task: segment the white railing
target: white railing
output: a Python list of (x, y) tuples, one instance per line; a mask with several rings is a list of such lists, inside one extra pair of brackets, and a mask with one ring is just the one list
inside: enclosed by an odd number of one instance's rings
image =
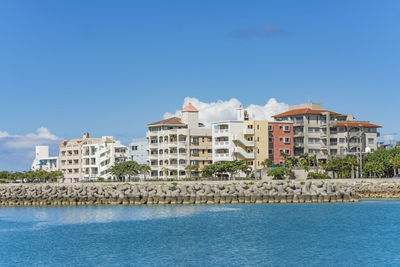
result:
[(234, 149), (234, 153), (240, 154), (242, 156), (247, 159), (253, 159), (254, 157), (254, 152), (248, 152), (243, 149), (244, 148), (239, 147), (235, 147)]
[(225, 146), (229, 145), (229, 141), (216, 141), (215, 144), (217, 146)]
[(247, 134), (251, 134), (249, 135), (254, 134), (254, 129), (245, 128), (244, 133)]
[(229, 157), (229, 153), (217, 153), (216, 152), (215, 157)]
[(215, 129), (214, 133), (218, 134), (223, 133), (227, 133), (230, 131), (227, 129)]
[(242, 135), (237, 135), (233, 137), (233, 141), (238, 141), (240, 142), (247, 147), (253, 147), (254, 145), (254, 141), (249, 141), (245, 139)]

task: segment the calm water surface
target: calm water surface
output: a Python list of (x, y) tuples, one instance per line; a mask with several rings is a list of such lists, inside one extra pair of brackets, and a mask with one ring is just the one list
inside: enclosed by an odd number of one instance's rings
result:
[(42, 207), (18, 208), (0, 208), (0, 266), (191, 266), (250, 266), (282, 266), (295, 265), (318, 266), (347, 266), (351, 265), (366, 266), (400, 266), (400, 200), (367, 200), (360, 203), (326, 204), (291, 204), (191, 206), (111, 207), (69, 207), (47, 208)]

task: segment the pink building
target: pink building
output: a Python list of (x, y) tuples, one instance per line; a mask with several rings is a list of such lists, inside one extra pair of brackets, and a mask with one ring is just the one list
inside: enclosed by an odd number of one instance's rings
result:
[(268, 122), (269, 142), (269, 158), (272, 159), (274, 165), (281, 164), (285, 161), (284, 160), (280, 153), (284, 152), (292, 157), (294, 155), (293, 134), (293, 123), (289, 122)]

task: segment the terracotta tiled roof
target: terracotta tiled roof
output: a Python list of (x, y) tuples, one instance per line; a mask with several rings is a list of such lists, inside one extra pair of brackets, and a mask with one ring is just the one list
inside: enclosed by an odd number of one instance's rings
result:
[(381, 128), (382, 126), (374, 124), (369, 122), (351, 121), (340, 121), (336, 123), (335, 126), (342, 127), (360, 127), (377, 128)]
[(174, 117), (173, 117), (160, 121), (148, 124), (148, 126), (159, 125), (183, 125), (183, 124), (180, 118)]
[(303, 109), (296, 109), (292, 110), (279, 114), (272, 116), (273, 117), (280, 117), (297, 115), (306, 114), (315, 114), (320, 115), (323, 113), (328, 112), (332, 115), (341, 115), (340, 113), (332, 112), (334, 111), (324, 110), (316, 110), (305, 108)]
[(198, 111), (192, 104), (190, 101), (182, 110), (183, 111)]

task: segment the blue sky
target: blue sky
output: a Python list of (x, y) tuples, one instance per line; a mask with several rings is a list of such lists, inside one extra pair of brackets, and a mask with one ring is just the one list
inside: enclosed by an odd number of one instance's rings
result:
[[(193, 97), (205, 103), (236, 98), (245, 106), (252, 104), (264, 106), (271, 97), (284, 104), (296, 104), (309, 101), (322, 102), (325, 108), (344, 113), (352, 113), (360, 120), (368, 120), (383, 125), (382, 134), (399, 133), (400, 66), (399, 1), (170, 1), (42, 1), (2, 0), (0, 4), (0, 89), (1, 96), (0, 115), (0, 169), (20, 170), (29, 168), (34, 147), (18, 143), (27, 136), (35, 143), (49, 143), (53, 146), (61, 139), (75, 138), (88, 131), (94, 136), (113, 135), (126, 143), (133, 138), (144, 136), (146, 123), (161, 120), (165, 112), (173, 113), (182, 106), (185, 97)], [(43, 130), (35, 131), (44, 126), (49, 132)]]

